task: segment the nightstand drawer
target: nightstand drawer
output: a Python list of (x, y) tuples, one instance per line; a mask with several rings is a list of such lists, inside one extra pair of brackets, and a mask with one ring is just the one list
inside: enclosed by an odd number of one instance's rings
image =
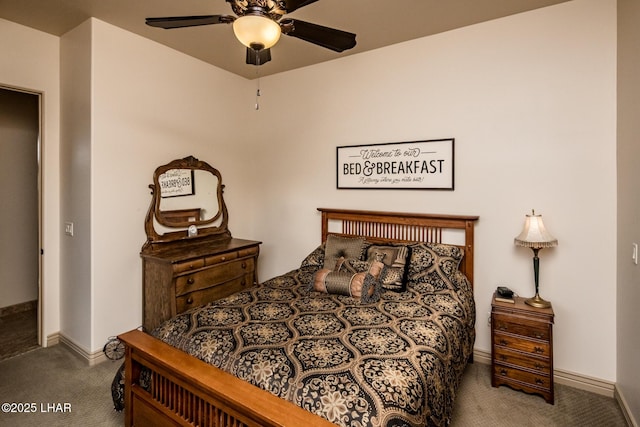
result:
[(230, 279), (234, 279), (245, 275), (249, 273), (253, 273), (255, 269), (255, 262), (253, 258), (239, 260), (226, 264), (212, 266), (209, 268), (190, 274), (182, 276), (176, 278), (176, 295), (178, 296), (190, 292), (209, 287), (216, 284), (226, 282)]
[(497, 346), (494, 350), (494, 363), (509, 364), (539, 372), (548, 375), (550, 374), (550, 364), (548, 359), (540, 358), (533, 358), (529, 355), (511, 351), (506, 348)]
[(546, 357), (550, 357), (550, 346), (548, 342), (534, 341), (500, 333), (496, 331), (494, 339), (494, 345), (498, 346), (507, 347), (510, 349), (519, 351), (539, 356)]
[(540, 374), (536, 374), (526, 371), (499, 365), (494, 365), (494, 375), (498, 378), (505, 378), (538, 387), (545, 390), (549, 389), (551, 384), (548, 376)]
[(204, 305), (212, 301), (220, 299), (253, 285), (252, 281), (253, 275), (249, 274), (234, 279), (228, 282), (213, 285), (207, 288), (197, 290), (193, 292), (189, 292), (177, 297), (176, 298), (176, 308), (178, 313), (185, 311), (198, 306)]
[(510, 333), (540, 340), (548, 341), (550, 336), (549, 333), (550, 329), (548, 324), (526, 319), (519, 319), (515, 320), (514, 317), (496, 313), (493, 318), (495, 331)]

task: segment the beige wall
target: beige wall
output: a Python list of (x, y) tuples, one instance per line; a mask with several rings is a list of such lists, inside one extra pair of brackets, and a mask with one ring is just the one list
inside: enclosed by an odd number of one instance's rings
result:
[(94, 197), (91, 187), (92, 181), (91, 171), (92, 161), (92, 66), (91, 23), (87, 21), (61, 37), (61, 167), (60, 171), (61, 187), (61, 222), (73, 222), (74, 236), (62, 235), (60, 249), (61, 254), (60, 331), (65, 337), (85, 351), (91, 350), (90, 344), (92, 335), (92, 285), (90, 271), (92, 256), (92, 246), (91, 225), (94, 220), (91, 216), (91, 202)]
[[(265, 241), (261, 257), (261, 277), (265, 278), (297, 266), (303, 253), (310, 252), (319, 241), (318, 206), (405, 211), (478, 214), (476, 259), (477, 349), (490, 352), (490, 335), (487, 320), (491, 295), (497, 284), (506, 284), (525, 297), (533, 294), (532, 252), (512, 244), (531, 208), (542, 214), (549, 231), (560, 240), (557, 248), (541, 250), (541, 294), (552, 302), (557, 317), (554, 332), (555, 368), (610, 381), (616, 381), (616, 185), (616, 0), (578, 0), (417, 40), (262, 79), (260, 120), (255, 123), (255, 138), (272, 123), (277, 123), (253, 150), (257, 181), (261, 175), (270, 181), (255, 192), (256, 208), (255, 230), (249, 237)], [(455, 191), (336, 190), (336, 146), (439, 138), (456, 137)]]
[(60, 216), (59, 171), (60, 77), (59, 38), (0, 19), (0, 85), (28, 89), (42, 94), (42, 133), (41, 137), (42, 151), (42, 199), (43, 219), (42, 242), (44, 253), (42, 257), (42, 293), (43, 307), (42, 334), (44, 338), (60, 330), (59, 292), (60, 288), (59, 275), (60, 257)]
[[(155, 168), (174, 159), (193, 155), (219, 168), (227, 188), (227, 200), (232, 204), (230, 225), (233, 232), (246, 222), (243, 207), (249, 202), (242, 199), (243, 178), (248, 174), (247, 166), (237, 160), (242, 149), (240, 142), (242, 131), (238, 126), (241, 119), (241, 96), (247, 81), (197, 60), (93, 18), (82, 25), (90, 28), (91, 57), (90, 108), (91, 139), (86, 150), (86, 165), (90, 164), (85, 184), (90, 195), (82, 220), (89, 224), (85, 236), (90, 262), (81, 266), (87, 277), (74, 279), (74, 286), (91, 288), (88, 318), (91, 322), (90, 337), (82, 341), (82, 345), (93, 351), (101, 349), (108, 337), (141, 325), (141, 263), (139, 252), (145, 240), (143, 221), (151, 199), (149, 188)], [(79, 164), (72, 169), (85, 170)], [(88, 317), (84, 314), (74, 320)]]
[(640, 299), (640, 266), (633, 263), (631, 258), (633, 242), (640, 244), (640, 193), (637, 186), (640, 181), (640, 124), (638, 120), (640, 113), (640, 36), (640, 3), (636, 0), (618, 0), (618, 7), (618, 200), (617, 230), (618, 240), (617, 325), (617, 384), (619, 392), (635, 417), (634, 421), (636, 426), (640, 423), (640, 359), (638, 355), (640, 348), (640, 311), (637, 306)]

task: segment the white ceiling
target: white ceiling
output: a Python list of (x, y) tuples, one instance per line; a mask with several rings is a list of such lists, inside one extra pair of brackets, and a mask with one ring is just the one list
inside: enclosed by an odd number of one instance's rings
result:
[(567, 1), (563, 0), (408, 0), (400, 1), (378, 0), (321, 0), (293, 12), (290, 17), (351, 32), (357, 34), (357, 47), (342, 53), (337, 53), (286, 35), (271, 49), (272, 61), (259, 67), (245, 64), (245, 48), (235, 39), (231, 26), (223, 24), (167, 30), (149, 27), (144, 22), (146, 17), (224, 14), (233, 15), (230, 5), (225, 0), (0, 0), (0, 18), (8, 20), (58, 36), (72, 29), (91, 16), (180, 51), (231, 72), (250, 79), (310, 65), (457, 28)]

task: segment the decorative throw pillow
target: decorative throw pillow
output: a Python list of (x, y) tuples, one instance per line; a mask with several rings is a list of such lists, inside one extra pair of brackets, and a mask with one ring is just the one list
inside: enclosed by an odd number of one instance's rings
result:
[(336, 261), (342, 257), (346, 259), (359, 259), (362, 257), (363, 247), (365, 239), (362, 237), (352, 238), (330, 235), (326, 239), (324, 260), (323, 269), (335, 269)]
[(435, 243), (417, 243), (410, 245), (411, 255), (408, 270), (408, 285), (414, 286), (423, 284), (434, 290), (454, 289), (457, 286), (453, 283), (460, 262), (464, 255), (464, 250), (458, 246)]
[(375, 261), (382, 262), (386, 266), (380, 278), (384, 290), (390, 290), (398, 292), (402, 292), (406, 289), (407, 267), (408, 261), (410, 257), (410, 251), (408, 247), (403, 245), (393, 246), (372, 245), (367, 250), (367, 260), (370, 262)]
[(364, 303), (376, 302), (380, 296), (380, 288), (379, 283), (374, 276), (366, 272), (353, 273), (344, 271), (335, 271), (327, 269), (321, 269), (315, 275), (312, 290), (323, 293), (343, 295), (358, 298)]

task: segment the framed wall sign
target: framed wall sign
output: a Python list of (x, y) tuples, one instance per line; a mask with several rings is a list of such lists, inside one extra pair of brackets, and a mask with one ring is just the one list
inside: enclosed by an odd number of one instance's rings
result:
[(164, 198), (182, 196), (187, 196), (195, 194), (194, 183), (194, 173), (193, 169), (170, 169), (158, 177), (161, 193), (161, 197)]
[(454, 139), (444, 139), (367, 145), (345, 146), (337, 147), (337, 189), (423, 189), (454, 190)]

